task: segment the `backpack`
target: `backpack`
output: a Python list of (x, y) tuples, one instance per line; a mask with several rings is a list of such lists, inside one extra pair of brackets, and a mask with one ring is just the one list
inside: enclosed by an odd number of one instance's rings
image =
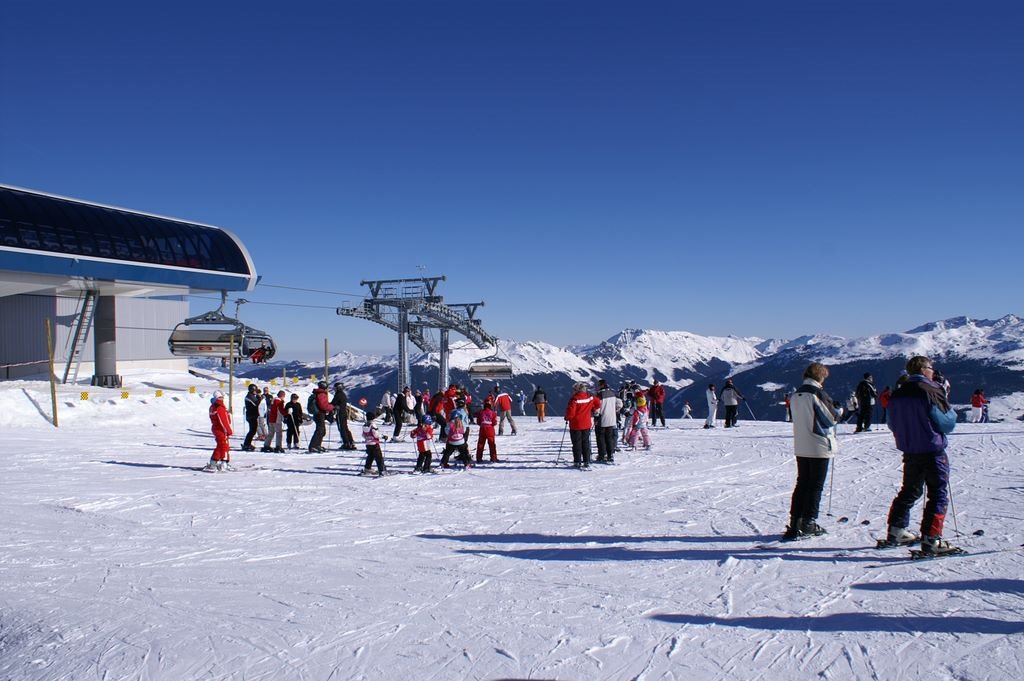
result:
[(306, 409), (306, 413), (312, 416), (318, 412), (316, 394), (312, 392), (307, 401)]

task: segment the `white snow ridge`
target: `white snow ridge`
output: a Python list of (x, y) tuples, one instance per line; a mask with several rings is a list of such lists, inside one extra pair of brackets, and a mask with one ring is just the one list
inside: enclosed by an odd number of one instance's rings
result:
[[(128, 399), (117, 391), (62, 387), (58, 399), (60, 428), (51, 426), (48, 385), (25, 381), (0, 384), (5, 446), (0, 473), (0, 679), (23, 681), (98, 679), (334, 680), (591, 679), (1018, 679), (1024, 664), (1024, 530), (1022, 526), (1024, 426), (1018, 421), (959, 425), (951, 438), (953, 511), (946, 520), (946, 538), (970, 551), (970, 556), (909, 562), (906, 549), (874, 549), (900, 478), (900, 458), (886, 430), (854, 435), (846, 425), (820, 519), (828, 536), (760, 550), (783, 530), (795, 473), (789, 424), (741, 421), (738, 430), (703, 430), (701, 417), (652, 431), (653, 450), (618, 452), (615, 465), (582, 472), (566, 467), (569, 447), (562, 420), (516, 416), (519, 435), (497, 438), (501, 463), (483, 463), (467, 471), (413, 476), (413, 443), (386, 443), (389, 478), (359, 477), (361, 453), (337, 451), (336, 429), (326, 454), (239, 452), (240, 436), (232, 437), (234, 473), (199, 473), (213, 451), (206, 408), (215, 383), (201, 383), (186, 374), (128, 376)], [(239, 423), (244, 386), (234, 386), (235, 423)]]

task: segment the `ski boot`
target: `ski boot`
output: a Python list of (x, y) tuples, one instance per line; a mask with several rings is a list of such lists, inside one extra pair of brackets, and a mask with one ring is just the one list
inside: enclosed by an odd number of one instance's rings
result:
[(883, 540), (878, 540), (878, 548), (883, 548), (914, 545), (920, 540), (919, 536), (905, 528), (893, 526), (889, 526), (887, 537)]
[(800, 526), (800, 530), (801, 534), (809, 536), (818, 536), (827, 534), (827, 531), (813, 520), (804, 520)]
[(921, 539), (921, 548), (920, 552), (923, 557), (939, 557), (964, 553), (963, 549), (953, 545), (939, 536), (923, 536)]

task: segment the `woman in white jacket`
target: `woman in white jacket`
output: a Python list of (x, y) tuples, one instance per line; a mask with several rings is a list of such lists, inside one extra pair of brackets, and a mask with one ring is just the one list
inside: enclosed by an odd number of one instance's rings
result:
[(706, 393), (706, 397), (708, 408), (708, 415), (704, 427), (706, 429), (714, 428), (715, 426), (716, 415), (719, 401), (716, 393), (714, 384), (709, 384)]
[(786, 542), (806, 536), (823, 534), (827, 532), (817, 523), (821, 495), (828, 472), (829, 462), (838, 450), (835, 428), (838, 416), (831, 399), (823, 389), (823, 384), (829, 373), (827, 367), (815, 361), (809, 365), (803, 374), (804, 382), (791, 397), (791, 407), (794, 438), (794, 449), (797, 465), (797, 478), (791, 501), (790, 522), (783, 537)]

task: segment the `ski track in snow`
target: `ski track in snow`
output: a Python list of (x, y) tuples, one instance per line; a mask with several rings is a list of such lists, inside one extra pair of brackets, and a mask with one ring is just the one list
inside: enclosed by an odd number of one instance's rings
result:
[[(518, 418), (519, 436), (497, 438), (502, 462), (433, 476), (358, 477), (362, 452), (271, 455), (233, 451), (237, 474), (197, 473), (210, 451), (204, 399), (198, 395), (152, 405), (161, 415), (124, 421), (125, 404), (99, 398), (88, 417), (56, 430), (44, 422), (6, 432), (10, 455), (0, 459), (0, 514), (0, 679), (499, 679), (1016, 679), (1024, 663), (1024, 557), (1017, 551), (865, 570), (863, 566), (905, 559), (905, 551), (873, 549), (900, 478), (900, 459), (886, 430), (855, 435), (844, 425), (833, 471), (830, 518), (826, 485), (821, 518), (830, 535), (766, 550), (755, 548), (783, 531), (795, 473), (789, 424), (743, 421), (736, 431), (704, 431), (696, 419), (652, 431), (653, 450), (617, 453), (618, 465), (580, 472), (563, 465), (571, 460), (567, 438), (557, 465), (563, 423)], [(971, 551), (1022, 544), (1024, 426), (1005, 424), (960, 424), (950, 445), (958, 540), (947, 517), (947, 536)], [(385, 451), (390, 469), (406, 473), (414, 463), (413, 443), (391, 443)], [(0, 405), (24, 399), (21, 385), (0, 395)]]

